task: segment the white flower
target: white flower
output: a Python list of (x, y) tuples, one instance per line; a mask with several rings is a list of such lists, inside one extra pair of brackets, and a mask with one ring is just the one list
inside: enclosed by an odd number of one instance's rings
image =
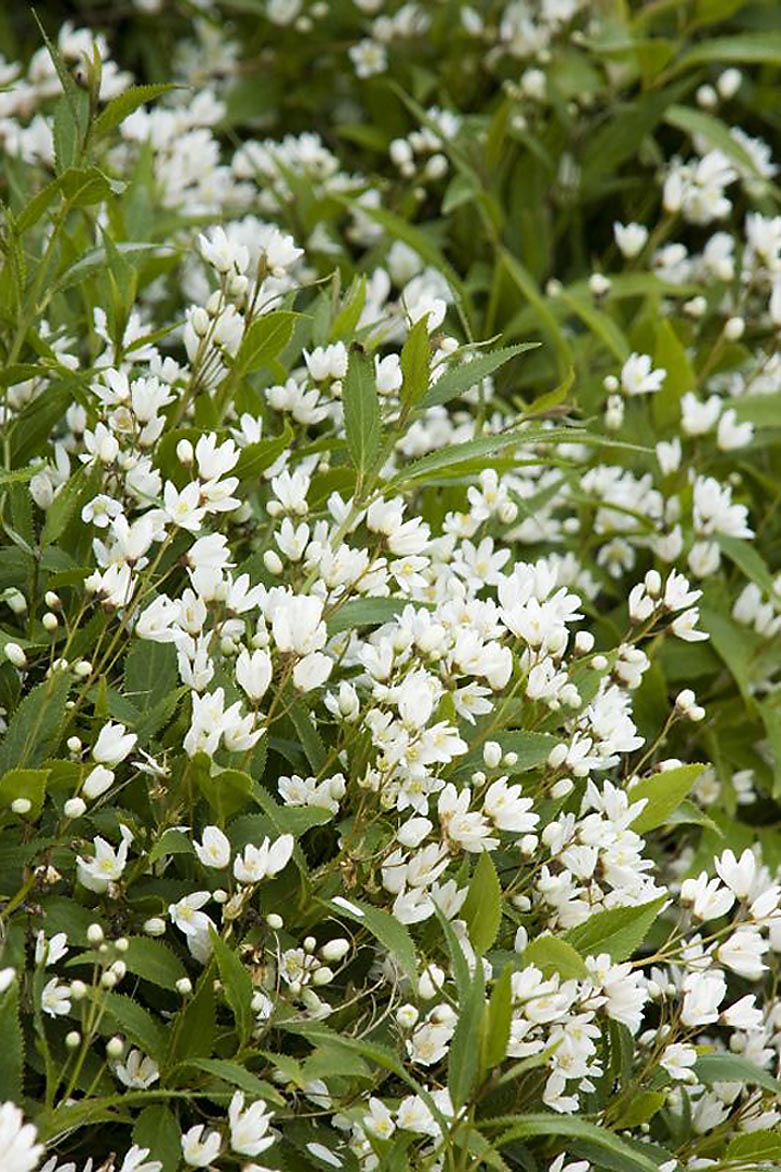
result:
[(113, 1069), (120, 1082), (128, 1088), (137, 1089), (146, 1089), (153, 1085), (159, 1078), (159, 1069), (155, 1061), (135, 1048), (129, 1051), (124, 1061), (115, 1063)]
[(666, 377), (666, 369), (653, 369), (651, 356), (644, 354), (632, 353), (626, 360), (622, 368), (620, 376), (621, 386), (625, 394), (632, 396), (658, 392)]
[(230, 1129), (230, 1145), (232, 1150), (242, 1155), (257, 1156), (272, 1146), (275, 1139), (267, 1134), (273, 1114), (268, 1111), (267, 1104), (261, 1099), (255, 1101), (248, 1107), (244, 1109), (245, 1095), (240, 1091), (236, 1091), (231, 1100), (228, 1113)]
[(32, 1124), (24, 1122), (22, 1111), (13, 1103), (5, 1102), (0, 1107), (0, 1166), (4, 1172), (33, 1172), (44, 1152), (43, 1145), (37, 1143), (37, 1130)]
[(265, 838), (260, 847), (249, 844), (245, 846), (243, 854), (235, 857), (233, 870), (235, 878), (242, 884), (255, 884), (269, 877), (273, 877), (286, 867), (292, 856), (294, 841), (292, 834), (284, 834), (272, 843), (269, 838)]
[(206, 826), (203, 831), (201, 843), (195, 842), (193, 844), (197, 857), (206, 868), (223, 869), (229, 865), (231, 856), (231, 847), (230, 842), (222, 830), (215, 826)]
[(108, 722), (102, 729), (92, 749), (92, 756), (97, 763), (113, 767), (125, 759), (133, 749), (138, 739), (136, 734), (126, 732), (126, 726), (121, 723)]
[(237, 681), (249, 698), (258, 703), (265, 694), (270, 684), (272, 677), (272, 665), (270, 655), (265, 651), (259, 648), (251, 653), (243, 647), (236, 661), (235, 669)]
[(326, 655), (320, 652), (312, 652), (299, 661), (295, 666), (293, 673), (293, 683), (298, 690), (305, 693), (312, 691), (324, 684), (330, 676), (334, 665), (332, 660)]
[(201, 1124), (190, 1128), (181, 1138), (182, 1152), (185, 1163), (193, 1167), (206, 1168), (216, 1160), (221, 1151), (222, 1141), (218, 1131), (206, 1131), (205, 1125)]
[(634, 222), (624, 225), (616, 221), (613, 225), (614, 237), (621, 252), (625, 257), (630, 258), (636, 257), (643, 249), (648, 238), (648, 229), (644, 226)]
[(686, 975), (683, 984), (683, 1004), (680, 1017), (681, 1023), (688, 1027), (696, 1027), (716, 1022), (718, 1018), (718, 1008), (726, 994), (726, 980), (721, 972), (696, 972)]
[(758, 980), (767, 967), (761, 959), (769, 946), (766, 940), (753, 928), (740, 926), (717, 950), (717, 955), (720, 962), (737, 974), (749, 980)]
[(56, 976), (46, 984), (41, 994), (41, 1007), (44, 1013), (53, 1018), (66, 1015), (71, 1011), (70, 985), (60, 985)]

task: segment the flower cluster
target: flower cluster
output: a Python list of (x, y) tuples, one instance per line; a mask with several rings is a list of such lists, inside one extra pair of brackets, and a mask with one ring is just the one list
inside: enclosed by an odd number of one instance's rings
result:
[(0, 1167), (8, 1172), (461, 1168), (529, 1166), (551, 1172), (775, 1167), (781, 1159), (781, 939), (780, 758), (781, 518), (777, 506), (781, 301), (781, 223), (766, 103), (779, 50), (726, 15), (699, 14), (678, 53), (668, 4), (623, 17), (577, 0), (468, 5), (280, 0), (166, 16), (155, 0), (135, 0), (136, 69), (157, 76), (150, 31), (167, 47), (174, 86), (134, 84), (126, 45), (68, 24), (20, 65), (0, 61), (2, 189), (0, 564), (0, 1019), (8, 1052), (0, 1076)]

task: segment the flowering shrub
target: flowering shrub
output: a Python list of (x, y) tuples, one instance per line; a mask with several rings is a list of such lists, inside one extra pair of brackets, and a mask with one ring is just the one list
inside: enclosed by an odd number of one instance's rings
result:
[(781, 671), (781, 219), (775, 161), (781, 22), (774, 3), (591, 4), (570, 0), (476, 4), (236, 0), (212, 7), (139, 1), (116, 35), (10, 17), (0, 75), (2, 189), (0, 563), (0, 919), (0, 1169), (4, 1172), (175, 1172), (179, 1169), (610, 1172), (777, 1168), (780, 1163)]

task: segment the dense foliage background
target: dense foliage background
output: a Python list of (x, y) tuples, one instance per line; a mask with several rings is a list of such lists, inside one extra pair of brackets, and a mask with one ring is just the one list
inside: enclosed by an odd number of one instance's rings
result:
[(531, 1172), (775, 1169), (781, 1164), (781, 691), (781, 222), (778, 165), (781, 12), (774, 0), (570, 0), (398, 3), (393, 0), (59, 3), (0, 11), (0, 451), (0, 1032), (0, 1168), (5, 1172), (175, 1172), (179, 1169), (524, 1169)]

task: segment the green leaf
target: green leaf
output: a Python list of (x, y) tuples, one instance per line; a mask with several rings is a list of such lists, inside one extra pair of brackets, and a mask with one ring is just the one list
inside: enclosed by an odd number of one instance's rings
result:
[(625, 1130), (640, 1126), (651, 1120), (664, 1105), (667, 1099), (667, 1094), (663, 1091), (641, 1091), (632, 1097), (615, 1121), (614, 1126), (617, 1130)]
[(240, 1040), (243, 1044), (250, 1038), (254, 1022), (254, 1017), (251, 1005), (253, 994), (253, 987), (250, 975), (234, 949), (227, 945), (215, 930), (210, 932), (214, 954), (226, 999), (233, 1013)]
[(472, 440), (434, 451), (401, 469), (387, 484), (391, 489), (411, 481), (420, 479), (442, 469), (450, 469), (469, 462), (474, 462), (508, 447), (521, 447), (525, 445), (544, 443), (554, 444), (563, 442), (572, 443), (582, 442), (589, 434), (581, 429), (568, 429), (517, 428), (497, 435), (482, 436)]
[(28, 800), (31, 804), (31, 808), (27, 817), (36, 818), (40, 815), (45, 797), (47, 780), (49, 776), (49, 770), (20, 768), (8, 771), (0, 780), (0, 808), (10, 806), (13, 801), (19, 798)]
[(144, 937), (128, 937), (129, 947), (122, 957), (130, 972), (162, 988), (175, 990), (177, 981), (186, 977), (187, 973), (182, 963), (173, 951), (161, 941)]
[(704, 764), (692, 763), (657, 773), (640, 781), (627, 792), (631, 803), (646, 799), (645, 807), (632, 823), (632, 829), (641, 835), (663, 824), (687, 796), (695, 782), (705, 768)]
[(425, 396), (429, 385), (431, 357), (431, 348), (427, 326), (427, 317), (425, 316), (416, 322), (408, 334), (403, 346), (400, 359), (402, 378), (402, 386), (400, 394), (402, 405), (406, 407), (415, 405)]
[(349, 292), (342, 307), (333, 320), (329, 333), (329, 341), (350, 340), (356, 329), (366, 301), (366, 278), (358, 275), (353, 281)]
[(586, 1140), (600, 1149), (626, 1160), (626, 1172), (658, 1172), (658, 1164), (645, 1154), (639, 1145), (631, 1145), (612, 1133), (608, 1128), (594, 1124), (576, 1116), (552, 1114), (532, 1114), (521, 1117), (499, 1136), (496, 1144), (501, 1148), (516, 1140), (547, 1136)]
[(723, 66), (729, 62), (749, 64), (766, 64), (781, 65), (781, 32), (768, 30), (760, 33), (749, 33), (735, 34), (703, 41), (688, 50), (675, 62), (673, 67), (676, 72), (687, 70), (693, 66), (714, 63)]
[(284, 1102), (278, 1091), (270, 1084), (259, 1078), (240, 1063), (223, 1059), (192, 1058), (181, 1066), (200, 1070), (244, 1091), (254, 1099), (263, 1098), (279, 1104)]
[(414, 943), (406, 927), (392, 915), (361, 900), (350, 897), (346, 899), (339, 898), (332, 900), (326, 904), (334, 915), (346, 916), (354, 922), (366, 928), (398, 963), (403, 972), (413, 981), (417, 981), (417, 957)]
[(233, 364), (233, 369), (236, 374), (245, 375), (268, 365), (278, 356), (291, 339), (294, 327), (299, 315), (290, 311), (276, 310), (262, 316), (253, 321), (245, 333)]
[(615, 963), (630, 958), (641, 944), (667, 900), (665, 895), (654, 900), (635, 907), (609, 909), (595, 913), (586, 921), (567, 932), (563, 939), (584, 956), (607, 953)]
[(450, 363), (446, 371), (436, 381), (425, 395), (421, 403), (422, 409), (445, 404), (474, 387), (500, 367), (518, 355), (532, 349), (539, 349), (539, 343), (530, 342), (506, 347), (485, 353), (477, 353), (468, 361), (456, 364)]
[(483, 1016), (480, 1052), (480, 1070), (485, 1073), (492, 1068), (499, 1065), (505, 1060), (510, 1036), (512, 1019), (512, 967), (508, 964), (503, 969), (495, 983)]
[(242, 450), (235, 468), (235, 474), (241, 480), (250, 480), (258, 477), (278, 459), (286, 449), (290, 447), (293, 440), (293, 430), (286, 420), (282, 432), (277, 436), (273, 436), (248, 445)]
[(19, 1011), (19, 981), (15, 978), (10, 986), (0, 998), (0, 1035), (3, 1045), (3, 1056), (0, 1065), (0, 1100), (20, 1103), (23, 1097), (24, 1053), (24, 1036), (22, 1030)]
[(379, 401), (373, 364), (367, 357), (357, 351), (350, 355), (342, 396), (347, 444), (355, 466), (360, 476), (365, 476), (378, 457), (381, 435), (381, 422)]
[(479, 1071), (481, 1047), (481, 1025), (486, 1008), (483, 967), (478, 958), (466, 1000), (459, 1005), (458, 1022), (449, 1048), (448, 1069), (448, 1087), (454, 1107), (457, 1111), (467, 1100), (475, 1085)]
[(101, 484), (99, 470), (95, 467), (82, 466), (74, 473), (57, 494), (47, 512), (40, 540), (41, 546), (45, 548), (62, 537), (63, 531), (78, 511), (92, 499), (100, 490)]
[(172, 84), (149, 84), (132, 86), (108, 102), (106, 106), (96, 120), (92, 128), (92, 137), (96, 140), (104, 136), (119, 125), (131, 114), (142, 105), (152, 101), (163, 94), (179, 87)]
[(666, 370), (666, 376), (659, 391), (652, 396), (652, 410), (655, 423), (660, 429), (678, 427), (680, 419), (680, 403), (682, 396), (696, 386), (696, 375), (684, 348), (669, 320), (663, 317), (657, 325), (654, 355), (654, 367)]
[(216, 1028), (216, 1018), (214, 984), (214, 964), (209, 964), (204, 970), (199, 980), (194, 996), (174, 1017), (169, 1029), (168, 1061), (169, 1065), (183, 1062), (194, 1058), (211, 1057), (213, 1051)]
[(697, 137), (703, 138), (711, 149), (716, 148), (738, 165), (742, 169), (760, 180), (762, 177), (752, 157), (736, 138), (730, 133), (730, 129), (723, 121), (709, 113), (689, 107), (674, 105), (666, 112), (664, 120), (689, 134), (692, 138)]
[(775, 590), (774, 579), (764, 559), (755, 546), (749, 542), (740, 539), (719, 534), (716, 539), (722, 551), (742, 572), (747, 578), (755, 583), (764, 593), (772, 598)]
[(580, 296), (570, 290), (562, 290), (557, 298), (583, 321), (592, 334), (596, 335), (620, 363), (624, 362), (630, 353), (630, 346), (623, 332), (614, 320), (605, 312), (597, 307), (585, 296)]
[(325, 766), (328, 759), (328, 753), (310, 709), (303, 700), (298, 700), (289, 707), (289, 715), (297, 732), (311, 768), (315, 775), (319, 775)]
[(572, 978), (587, 979), (589, 973), (582, 956), (574, 947), (565, 940), (551, 935), (543, 935), (532, 940), (525, 949), (521, 957), (523, 965), (534, 965), (547, 978), (558, 973), (564, 980)]
[(699, 1081), (708, 1087), (717, 1083), (728, 1082), (739, 1083), (743, 1086), (756, 1085), (777, 1096), (781, 1095), (781, 1080), (749, 1060), (726, 1052), (700, 1055), (693, 1067)]
[(125, 662), (124, 679), (124, 693), (136, 706), (142, 710), (157, 704), (177, 685), (178, 679), (176, 652), (172, 644), (165, 644), (137, 638), (131, 645)]
[(360, 627), (381, 625), (394, 619), (410, 603), (408, 598), (400, 598), (369, 597), (351, 599), (340, 606), (327, 620), (327, 627), (329, 636), (348, 630)]
[(48, 679), (34, 687), (24, 698), (14, 712), (0, 746), (0, 774), (26, 766), (37, 768), (48, 756), (54, 756), (60, 729), (66, 717), (66, 705), (72, 677), (66, 672), (57, 671)]
[(140, 1004), (129, 996), (110, 992), (104, 995), (105, 1014), (102, 1023), (107, 1033), (118, 1031), (125, 1035), (131, 1042), (145, 1053), (159, 1062), (164, 1054), (166, 1046), (165, 1032), (156, 1019)]
[(151, 1156), (162, 1163), (162, 1172), (176, 1172), (180, 1165), (182, 1156), (181, 1133), (176, 1118), (171, 1110), (163, 1104), (155, 1104), (147, 1107), (140, 1113), (133, 1129), (133, 1143), (148, 1150)]
[(726, 1153), (727, 1162), (748, 1166), (754, 1163), (770, 1166), (781, 1166), (781, 1135), (778, 1131), (767, 1129), (738, 1135), (729, 1141)]
[(252, 803), (253, 779), (248, 773), (235, 769), (220, 769), (212, 764), (205, 754), (198, 754), (193, 760), (193, 772), (197, 786), (222, 823), (235, 814), (251, 807)]
[(488, 852), (482, 852), (479, 856), (469, 887), (467, 897), (462, 910), (462, 915), (468, 926), (470, 941), (478, 954), (483, 955), (492, 947), (498, 934), (502, 912), (502, 891), (491, 856)]

